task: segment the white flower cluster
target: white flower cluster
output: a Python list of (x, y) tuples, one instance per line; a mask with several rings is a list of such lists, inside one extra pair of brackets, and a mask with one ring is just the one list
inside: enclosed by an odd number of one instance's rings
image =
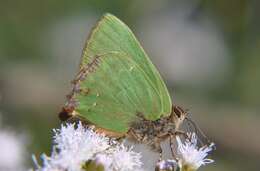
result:
[[(43, 164), (40, 167), (35, 159), (37, 167), (36, 171), (93, 171), (92, 167), (94, 162), (95, 167), (101, 165), (104, 171), (141, 171), (142, 169), (141, 155), (135, 152), (130, 148), (126, 147), (123, 143), (119, 143), (114, 140), (109, 138), (104, 135), (96, 133), (92, 128), (86, 128), (80, 123), (76, 124), (68, 124), (61, 126), (61, 128), (55, 130), (53, 150), (51, 156), (42, 155)], [(166, 170), (173, 170), (177, 168), (181, 171), (196, 171), (200, 166), (214, 162), (210, 159), (206, 159), (206, 157), (210, 151), (212, 151), (214, 145), (213, 143), (208, 146), (199, 147), (197, 143), (197, 137), (195, 133), (189, 133), (188, 138), (183, 141), (178, 135), (176, 138), (177, 145), (176, 154), (176, 160), (164, 160), (157, 163), (156, 168), (157, 171)]]
[(164, 160), (158, 163), (157, 164), (157, 170), (174, 170), (174, 168), (179, 168), (176, 170), (185, 171), (193, 171), (197, 170), (200, 166), (208, 164), (214, 162), (214, 160), (206, 158), (209, 152), (212, 151), (213, 147), (214, 147), (214, 143), (211, 143), (211, 144), (207, 146), (207, 145), (204, 146), (199, 148), (197, 142), (197, 137), (195, 133), (187, 133), (188, 137), (183, 143), (179, 136), (176, 137), (177, 145), (176, 153), (177, 152), (176, 160)]
[(208, 146), (206, 145), (200, 148), (198, 148), (197, 143), (197, 137), (195, 133), (192, 133), (188, 134), (188, 140), (187, 138), (183, 144), (181, 140), (178, 136), (176, 138), (178, 146), (177, 151), (179, 159), (179, 164), (181, 168), (184, 166), (188, 167), (192, 169), (197, 170), (200, 166), (214, 162), (214, 160), (206, 158), (209, 152), (212, 151), (212, 150), (215, 145), (216, 144), (212, 143)]
[(16, 132), (12, 129), (3, 125), (1, 114), (1, 111), (0, 114), (0, 145), (1, 149), (0, 156), (0, 171), (22, 171), (26, 170), (25, 167), (25, 162), (26, 164), (25, 158), (27, 157), (26, 148), (28, 141), (29, 143), (28, 137), (26, 133), (18, 133)]
[(103, 165), (106, 171), (132, 171), (141, 170), (142, 163), (140, 162), (141, 156), (139, 153), (133, 152), (131, 148), (126, 148), (123, 144), (119, 144), (116, 142), (101, 134), (96, 133), (92, 128), (86, 128), (80, 123), (76, 125), (74, 124), (68, 124), (61, 126), (61, 128), (53, 131), (55, 132), (53, 150), (51, 156), (42, 155), (43, 166), (39, 166), (35, 160), (37, 167), (36, 171), (85, 171), (83, 168), (87, 161), (93, 161)]
[(25, 161), (24, 161), (26, 153), (26, 144), (25, 137), (22, 135), (20, 135), (10, 130), (5, 130), (0, 128), (0, 145), (1, 149), (0, 160), (0, 170), (3, 171), (20, 171), (25, 170)]

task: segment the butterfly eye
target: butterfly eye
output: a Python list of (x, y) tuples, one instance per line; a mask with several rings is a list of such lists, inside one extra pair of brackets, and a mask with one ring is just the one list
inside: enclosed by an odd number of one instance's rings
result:
[(179, 119), (185, 112), (180, 106), (174, 106), (173, 109), (174, 113), (176, 114)]

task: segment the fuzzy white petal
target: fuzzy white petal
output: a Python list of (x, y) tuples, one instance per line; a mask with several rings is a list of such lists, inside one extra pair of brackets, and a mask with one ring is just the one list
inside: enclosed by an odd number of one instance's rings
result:
[(179, 159), (180, 165), (187, 165), (192, 168), (194, 169), (198, 169), (200, 166), (214, 162), (214, 160), (210, 159), (206, 159), (207, 156), (210, 151), (212, 151), (212, 149), (214, 145), (213, 142), (211, 145), (202, 147), (201, 148), (197, 147), (197, 137), (195, 133), (191, 133), (193, 134), (190, 134), (188, 139), (183, 143), (179, 137), (177, 136), (176, 138), (178, 146), (177, 151)]
[(105, 171), (113, 171), (113, 165), (112, 167), (113, 160), (109, 155), (105, 154), (98, 154), (95, 158), (96, 163), (98, 164), (102, 164), (104, 167)]
[(141, 159), (141, 155), (140, 154), (133, 151), (132, 152), (132, 148), (129, 149), (122, 145), (118, 146), (117, 146), (112, 156), (113, 160), (113, 168), (118, 171), (133, 171), (141, 169), (142, 164), (140, 160)]
[(37, 171), (83, 171), (82, 167), (88, 160), (92, 160), (102, 164), (105, 168), (106, 171), (110, 171), (114, 170), (121, 171), (135, 171), (140, 169), (142, 164), (140, 161), (141, 155), (124, 146), (124, 145), (116, 142), (101, 134), (96, 133), (92, 128), (86, 128), (80, 123), (76, 125), (74, 124), (67, 124), (59, 129), (53, 131), (55, 132), (53, 150), (51, 156), (42, 155), (43, 167), (38, 167)]

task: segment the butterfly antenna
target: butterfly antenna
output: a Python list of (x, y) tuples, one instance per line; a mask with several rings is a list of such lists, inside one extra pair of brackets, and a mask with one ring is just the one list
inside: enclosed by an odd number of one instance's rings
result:
[(195, 131), (196, 133), (196, 130), (194, 126), (195, 125), (193, 125), (189, 122), (187, 122), (186, 121), (187, 125), (185, 123), (185, 126), (188, 132), (192, 132)]
[[(200, 134), (207, 142), (209, 144), (210, 144), (210, 140), (209, 139), (205, 134), (195, 122), (191, 119), (186, 117), (185, 119), (190, 123), (192, 123), (190, 124), (194, 127), (195, 131), (196, 134)], [(199, 139), (202, 144), (203, 144), (203, 141), (202, 143), (200, 139)]]
[[(194, 122), (193, 122), (189, 119), (187, 119), (188, 123), (187, 121), (188, 127), (189, 132), (193, 132), (191, 131), (192, 129), (194, 133), (195, 131), (196, 135), (199, 135), (200, 134), (197, 128), (197, 127)], [(199, 143), (203, 145), (204, 144), (202, 140), (200, 139), (202, 138), (198, 138)]]

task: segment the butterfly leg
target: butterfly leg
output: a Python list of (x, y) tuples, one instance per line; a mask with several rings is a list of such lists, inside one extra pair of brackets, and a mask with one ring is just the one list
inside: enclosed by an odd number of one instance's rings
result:
[(151, 144), (152, 149), (159, 153), (159, 157), (158, 161), (160, 162), (162, 159), (162, 155), (163, 151), (161, 146), (160, 139), (157, 137), (156, 137), (152, 145)]
[(174, 145), (173, 140), (175, 137), (173, 134), (170, 134), (170, 139), (169, 140), (171, 152), (173, 157), (175, 161), (179, 161), (178, 160), (177, 156), (175, 152), (174, 146), (173, 143)]
[(142, 136), (141, 138), (140, 134), (136, 133), (137, 132), (132, 129), (130, 129), (127, 134), (128, 134), (128, 137), (132, 138), (138, 142), (141, 142), (142, 140)]
[(184, 138), (188, 138), (187, 132), (186, 134), (184, 131), (178, 131), (180, 130), (174, 132), (175, 137), (176, 136), (183, 136)]
[(144, 136), (141, 134), (132, 129), (130, 129), (128, 133), (129, 137), (134, 139), (135, 140), (140, 143), (140, 142), (143, 143), (147, 143), (147, 145), (148, 145), (155, 151), (159, 153), (159, 161), (163, 160), (162, 159), (162, 151), (163, 153), (160, 142), (160, 137), (155, 137), (152, 141), (152, 142), (147, 139), (150, 139), (146, 136)]

